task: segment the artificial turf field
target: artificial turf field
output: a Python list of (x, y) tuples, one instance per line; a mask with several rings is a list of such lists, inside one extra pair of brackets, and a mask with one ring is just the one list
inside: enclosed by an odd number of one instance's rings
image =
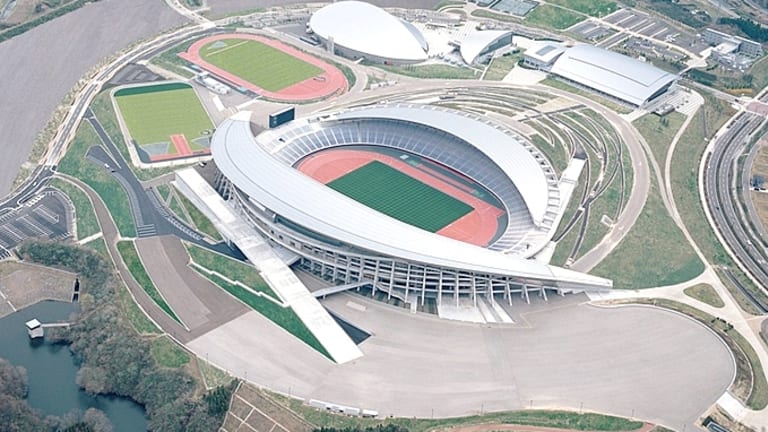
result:
[[(321, 74), (324, 70), (277, 49), (254, 40), (232, 38), (215, 41), (201, 47), (200, 54), (202, 59), (235, 75), (265, 90), (273, 92), (278, 91), (305, 80)], [(222, 47), (222, 43), (227, 45)]]
[(210, 131), (213, 127), (212, 122), (203, 107), (197, 95), (190, 85), (182, 83), (169, 83), (165, 84), (125, 88), (115, 92), (114, 96), (123, 118), (132, 138), (139, 145), (164, 142), (170, 142), (170, 136), (176, 134), (183, 134), (191, 146), (195, 149), (193, 140), (201, 136), (203, 131)]
[(327, 184), (331, 188), (371, 208), (401, 221), (431, 232), (436, 232), (473, 210), (471, 206), (450, 196), (379, 161), (373, 161)]

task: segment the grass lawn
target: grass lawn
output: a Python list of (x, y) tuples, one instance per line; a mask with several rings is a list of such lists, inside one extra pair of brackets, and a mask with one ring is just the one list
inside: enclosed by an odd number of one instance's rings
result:
[(613, 279), (615, 288), (645, 288), (669, 285), (683, 282), (694, 278), (704, 270), (704, 266), (688, 243), (682, 232), (673, 221), (662, 202), (656, 182), (652, 182), (647, 201), (635, 224), (619, 244), (592, 272), (596, 275)]
[(184, 207), (192, 220), (192, 222), (197, 229), (216, 241), (221, 241), (222, 237), (213, 224), (195, 205), (180, 193), (175, 193), (175, 196)]
[(605, 0), (547, 0), (547, 3), (559, 5), (591, 16), (599, 17), (603, 17), (615, 11), (618, 7), (616, 2)]
[(212, 365), (203, 359), (199, 359), (197, 363), (199, 368), (200, 373), (203, 378), (206, 389), (211, 389), (222, 386), (225, 386), (232, 382), (234, 378), (222, 370)]
[(168, 184), (160, 184), (155, 187), (156, 190), (163, 201), (167, 201), (168, 200), (171, 193), (171, 186)]
[(52, 178), (49, 184), (54, 187), (60, 190), (68, 196), (72, 202), (75, 208), (77, 223), (77, 231), (78, 239), (84, 239), (101, 231), (91, 202), (85, 192), (75, 185), (59, 178)]
[(373, 161), (327, 184), (331, 188), (371, 208), (401, 221), (431, 232), (437, 231), (473, 210), (471, 206), (442, 192), (379, 161)]
[(139, 180), (149, 180), (184, 167), (180, 165), (167, 167), (153, 168), (146, 168), (140, 169), (135, 167), (130, 161), (130, 155), (122, 133), (118, 124), (117, 118), (109, 91), (103, 91), (95, 97), (91, 105), (93, 111), (111, 140), (114, 142), (124, 159), (128, 161), (128, 165)]
[(322, 345), (311, 332), (290, 307), (283, 307), (261, 296), (257, 295), (238, 285), (232, 284), (221, 278), (215, 275), (202, 272), (197, 272), (242, 302), (267, 318), (314, 349), (330, 359), (330, 356)]
[(763, 57), (762, 59), (754, 63), (748, 72), (753, 76), (752, 87), (754, 92), (758, 92), (764, 87), (768, 84), (768, 57)]
[(64, 157), (59, 163), (57, 168), (58, 172), (78, 178), (94, 189), (104, 202), (118, 228), (120, 235), (126, 237), (136, 237), (136, 232), (133, 217), (128, 200), (127, 194), (120, 184), (100, 166), (89, 161), (85, 156), (89, 147), (100, 142), (93, 129), (89, 123), (85, 122), (79, 125), (74, 138)]
[(499, 56), (500, 57), (494, 57), (485, 74), (482, 80), (488, 80), (501, 81), (515, 66), (522, 56), (520, 52), (512, 54)]
[(276, 301), (280, 301), (280, 299), (262, 278), (256, 268), (248, 264), (233, 259), (212, 251), (203, 248), (193, 244), (185, 243), (184, 245), (192, 260), (196, 264), (204, 268), (221, 274), (232, 280), (237, 281), (247, 286), (253, 290), (269, 296)]
[(673, 112), (664, 117), (660, 117), (652, 113), (646, 114), (632, 122), (632, 123), (648, 144), (652, 151), (654, 157), (661, 168), (663, 168), (667, 153), (671, 143), (675, 135), (679, 130), (687, 116), (677, 112)]
[(182, 83), (167, 83), (164, 84), (125, 88), (115, 92), (114, 97), (132, 138), (140, 145), (170, 141), (170, 136), (176, 134), (183, 134), (192, 147), (192, 140), (201, 136), (213, 129), (213, 124), (201, 103), (196, 93), (190, 85)]
[(191, 225), (191, 222), (187, 216), (187, 214), (184, 210), (183, 206), (181, 203), (179, 198), (174, 194), (169, 201), (168, 206), (173, 213), (181, 220)]
[(150, 348), (150, 354), (157, 365), (161, 367), (172, 368), (177, 368), (188, 364), (190, 360), (189, 354), (172, 340), (165, 336), (161, 336), (152, 340)]
[(708, 284), (697, 284), (697, 285), (684, 289), (684, 293), (688, 296), (714, 307), (719, 308), (724, 307), (724, 303), (712, 286)]
[(546, 28), (558, 30), (564, 30), (579, 22), (583, 21), (586, 17), (580, 14), (557, 7), (546, 4), (540, 4), (526, 16), (525, 21), (530, 24), (540, 26)]
[(471, 12), (471, 15), (477, 17), (494, 19), (499, 21), (508, 22), (520, 22), (521, 20), (511, 15), (506, 14), (496, 13), (483, 9), (476, 9)]
[(480, 71), (466, 67), (452, 66), (444, 64), (413, 65), (395, 66), (390, 66), (378, 64), (373, 65), (374, 66), (387, 71), (399, 74), (418, 78), (431, 79), (477, 79), (480, 75)]
[(194, 72), (186, 67), (190, 63), (178, 56), (178, 53), (186, 51), (195, 41), (193, 38), (175, 46), (151, 58), (150, 63), (161, 67), (167, 70), (189, 79), (194, 78)]
[(322, 73), (322, 69), (263, 43), (253, 40), (234, 38), (209, 43), (202, 47), (200, 53), (202, 59), (268, 91), (278, 91)]
[(176, 321), (182, 323), (167, 303), (152, 281), (139, 257), (133, 241), (121, 241), (117, 243), (118, 251), (133, 277), (136, 281), (153, 301), (167, 314)]
[(530, 137), (531, 142), (536, 146), (536, 148), (544, 154), (552, 165), (558, 176), (567, 168), (570, 156), (560, 142), (551, 142), (540, 134), (535, 134)]
[(92, 249), (108, 260), (110, 259), (107, 249), (106, 245), (102, 237), (100, 237), (83, 244), (86, 247)]
[(137, 333), (144, 335), (157, 334), (161, 333), (160, 329), (155, 326), (138, 306), (130, 294), (127, 288), (121, 281), (120, 286), (117, 290), (118, 297), (129, 321)]
[(406, 428), (411, 432), (420, 432), (449, 430), (454, 427), (481, 424), (511, 424), (526, 425), (588, 431), (633, 431), (643, 427), (643, 422), (619, 417), (590, 413), (579, 414), (575, 412), (562, 411), (532, 410), (499, 412), (487, 414), (462, 417), (434, 419), (404, 418), (391, 417), (383, 420), (360, 418), (330, 413), (324, 410), (318, 410), (306, 405), (302, 401), (277, 394), (270, 394), (272, 398), (288, 407), (311, 424), (340, 429), (344, 428), (367, 427), (374, 427), (380, 424), (394, 424)]

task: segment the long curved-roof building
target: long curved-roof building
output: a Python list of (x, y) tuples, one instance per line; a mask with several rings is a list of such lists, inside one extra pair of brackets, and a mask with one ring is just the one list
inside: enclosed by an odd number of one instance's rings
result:
[(328, 46), (332, 44), (334, 51), (346, 57), (354, 59), (362, 58), (379, 63), (404, 64), (417, 63), (427, 60), (428, 44), (421, 32), (410, 23), (392, 15), (377, 6), (361, 1), (349, 0), (329, 4), (314, 13), (308, 23), (308, 28)]
[(551, 67), (551, 73), (604, 94), (621, 100), (636, 106), (641, 106), (664, 93), (676, 80), (677, 76), (652, 65), (624, 55), (591, 45), (579, 44), (565, 50), (557, 59)]
[[(527, 296), (529, 290), (545, 291), (602, 290), (612, 287), (609, 280), (543, 264), (526, 258), (543, 247), (550, 238), (552, 225), (560, 204), (556, 178), (546, 159), (521, 137), (501, 126), (462, 112), (422, 105), (377, 105), (297, 120), (255, 136), (251, 130), (250, 113), (242, 111), (221, 124), (212, 138), (212, 153), (220, 174), (217, 187), (266, 238), (301, 257), (300, 265), (337, 284), (368, 282), (377, 289), (406, 297), (410, 294), (439, 299), (444, 295), (509, 294), (515, 292)], [(508, 214), (508, 222), (490, 246), (482, 247), (426, 231), (379, 212), (334, 190), (296, 169), (297, 164), (310, 155), (332, 148), (360, 145), (386, 148), (432, 160), (477, 182), (496, 196)]]

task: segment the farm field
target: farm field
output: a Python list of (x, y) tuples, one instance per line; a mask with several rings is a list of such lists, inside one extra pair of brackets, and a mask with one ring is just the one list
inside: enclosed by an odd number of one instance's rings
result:
[(327, 184), (331, 188), (371, 208), (401, 221), (431, 232), (435, 232), (472, 211), (471, 206), (413, 178), (379, 161), (373, 161)]
[(155, 151), (144, 148), (151, 154), (175, 154), (180, 150), (173, 145), (171, 136), (184, 135), (191, 151), (197, 151), (208, 147), (208, 140), (213, 124), (195, 92), (190, 85), (182, 83), (166, 83), (164, 84), (125, 88), (115, 91), (114, 97), (131, 137), (138, 146), (151, 146), (164, 147)]
[(323, 73), (322, 69), (290, 55), (280, 50), (255, 40), (233, 38), (215, 41), (205, 45), (200, 51), (202, 59), (239, 77), (265, 90), (275, 92), (283, 89)]

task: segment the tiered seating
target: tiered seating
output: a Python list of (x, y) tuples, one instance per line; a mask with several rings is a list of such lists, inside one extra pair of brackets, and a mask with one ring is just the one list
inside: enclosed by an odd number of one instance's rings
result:
[(398, 149), (431, 159), (466, 175), (497, 195), (506, 208), (508, 215), (508, 224), (504, 232), (489, 248), (496, 250), (508, 250), (518, 245), (526, 234), (535, 228), (524, 201), (513, 182), (484, 154), (459, 138), (439, 130), (420, 125), (389, 119), (366, 119), (362, 128), (360, 120), (338, 120), (310, 123), (286, 130), (279, 139), (262, 143), (272, 151), (274, 157), (284, 163), (292, 166), (305, 156), (323, 149), (345, 145), (374, 145)]

